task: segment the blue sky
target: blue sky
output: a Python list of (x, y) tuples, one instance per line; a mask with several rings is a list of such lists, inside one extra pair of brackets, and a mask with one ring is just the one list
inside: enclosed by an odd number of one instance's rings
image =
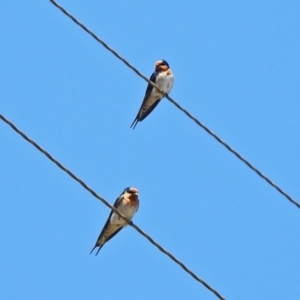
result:
[[(0, 67), (1, 93), (0, 112), (13, 122), (108, 201), (112, 204), (126, 186), (138, 187), (140, 194), (140, 208), (134, 218), (135, 223), (228, 299), (299, 299), (300, 289), (299, 235), (300, 211), (193, 122), (167, 100), (163, 100), (148, 118), (138, 124), (134, 131), (129, 128), (140, 106), (147, 84), (56, 8), (48, 1), (0, 1), (1, 46)], [(156, 59), (165, 58), (176, 76), (171, 96), (297, 200), (300, 201), (299, 83), (300, 65), (300, 1), (155, 1), (148, 2), (126, 1), (62, 1), (58, 2), (150, 78)], [(110, 210), (14, 132), (0, 121), (1, 151), (0, 227), (1, 241), (0, 299), (190, 299), (218, 299), (131, 228), (126, 228), (104, 246), (97, 257), (89, 254), (109, 214)]]

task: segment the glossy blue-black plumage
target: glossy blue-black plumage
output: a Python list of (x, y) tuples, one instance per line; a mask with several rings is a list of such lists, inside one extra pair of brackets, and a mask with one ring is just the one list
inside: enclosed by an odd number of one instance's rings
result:
[[(96, 243), (94, 247), (91, 251), (90, 254), (93, 252), (96, 247), (99, 247), (95, 255), (97, 255), (100, 250), (103, 247), (104, 243), (103, 245), (99, 245), (98, 242), (105, 230), (108, 225), (109, 225), (111, 217), (113, 213), (113, 210), (111, 210), (110, 214), (101, 232), (100, 233)], [(118, 204), (122, 199), (123, 195), (130, 190), (130, 187), (128, 187), (124, 189), (124, 190), (121, 194), (116, 200), (113, 206), (116, 208), (117, 208)], [(123, 227), (121, 227), (112, 234), (108, 237), (107, 236), (106, 242), (107, 242), (119, 232)]]
[[(140, 110), (139, 111), (137, 114), (137, 115), (131, 126), (134, 129), (139, 121), (141, 121), (147, 117), (153, 110), (157, 105), (160, 102), (158, 101), (157, 101), (150, 107), (148, 109), (145, 113), (144, 115), (139, 118)], [(148, 83), (148, 84), (143, 101), (140, 108), (141, 109), (147, 100), (150, 95), (151, 91), (152, 91), (153, 87), (152, 85)], [(158, 71), (154, 71), (156, 72), (153, 72), (149, 80), (153, 82), (154, 83), (156, 83), (156, 77), (158, 73)]]
[[(143, 120), (151, 113), (161, 100), (162, 97), (163, 99), (163, 95), (160, 99), (159, 96), (152, 105), (148, 107), (147, 102), (150, 96), (153, 89), (153, 86), (150, 84), (148, 84), (143, 101), (138, 112), (136, 117), (131, 125), (131, 129), (133, 126), (133, 130), (136, 127), (137, 123)], [(156, 84), (156, 80), (157, 76), (161, 71), (161, 67), (164, 66), (168, 68), (166, 69), (169, 69), (169, 65), (166, 60), (162, 59), (161, 59), (156, 62), (156, 64), (155, 71), (154, 71), (149, 80)], [(146, 106), (146, 108), (143, 107)]]
[[(102, 245), (98, 244), (98, 242), (109, 224), (111, 219), (112, 215), (114, 212), (115, 211), (111, 210), (110, 214), (102, 230), (99, 235), (99, 236), (95, 245), (91, 251), (90, 254), (93, 252), (96, 247), (99, 247), (95, 255), (97, 255), (104, 244)], [(128, 187), (124, 189), (124, 190), (116, 200), (113, 206), (118, 209), (118, 205), (122, 200), (125, 193), (132, 193), (130, 187)], [(119, 232), (120, 232), (123, 227), (123, 225), (108, 237), (106, 239), (105, 243), (109, 241), (111, 239)], [(137, 207), (137, 209), (136, 212), (138, 209)]]

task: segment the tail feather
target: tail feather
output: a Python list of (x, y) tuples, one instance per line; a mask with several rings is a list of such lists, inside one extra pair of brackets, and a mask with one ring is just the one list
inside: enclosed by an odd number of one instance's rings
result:
[(96, 244), (90, 252), (90, 255), (92, 253), (97, 246)]
[(95, 249), (95, 248), (99, 247), (97, 250), (97, 251), (95, 255), (96, 257), (103, 245), (98, 245), (96, 244), (90, 252), (91, 255), (92, 253)]
[(103, 246), (99, 246), (99, 247), (95, 255), (96, 256), (97, 256), (99, 252), (102, 247)]
[(139, 120), (138, 116), (137, 116), (131, 125), (130, 128), (134, 129), (139, 121)]

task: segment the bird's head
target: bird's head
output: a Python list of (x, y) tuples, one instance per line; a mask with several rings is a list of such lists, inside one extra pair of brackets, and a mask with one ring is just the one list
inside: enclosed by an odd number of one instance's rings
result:
[(123, 192), (124, 195), (126, 193), (137, 196), (139, 195), (138, 193), (138, 189), (137, 189), (133, 187), (127, 187)]
[(169, 69), (169, 65), (165, 60), (162, 59), (158, 60), (155, 64), (155, 70), (158, 71), (167, 71)]

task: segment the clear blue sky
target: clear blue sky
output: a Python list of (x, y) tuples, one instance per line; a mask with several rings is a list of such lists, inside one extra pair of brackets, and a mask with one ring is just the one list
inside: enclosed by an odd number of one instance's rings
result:
[[(0, 1), (1, 46), (0, 65), (1, 98), (0, 111), (112, 204), (125, 187), (134, 186), (140, 190), (140, 208), (133, 221), (228, 299), (300, 299), (300, 211), (188, 118), (167, 100), (163, 100), (150, 116), (133, 130), (129, 128), (140, 106), (147, 84), (56, 8), (48, 1), (6, 1)], [(168, 61), (175, 75), (175, 85), (170, 95), (296, 199), (300, 201), (299, 83), (300, 67), (300, 1), (294, 1), (150, 1), (77, 1), (61, 0), (61, 4), (147, 76), (151, 75), (156, 60), (163, 58)], [(131, 228), (126, 228), (104, 246), (97, 257), (89, 254), (109, 214), (110, 210), (2, 122), (0, 122), (1, 152), (0, 226), (1, 244), (0, 299), (218, 299)]]

